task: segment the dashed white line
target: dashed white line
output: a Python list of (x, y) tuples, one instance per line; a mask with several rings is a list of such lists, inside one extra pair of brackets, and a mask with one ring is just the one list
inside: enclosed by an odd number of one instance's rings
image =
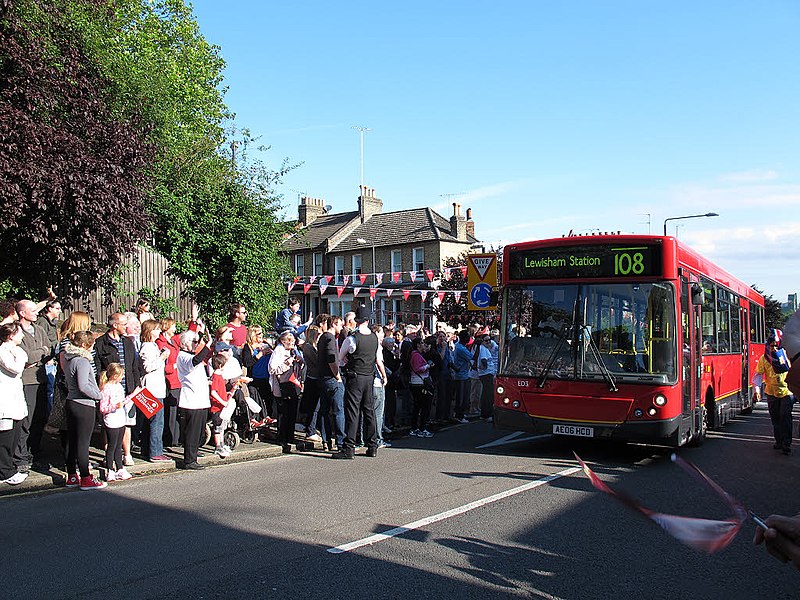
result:
[(365, 538), (327, 549), (328, 553), (337, 554), (345, 553), (359, 548), (377, 543), (452, 517), (456, 516), (489, 504), (527, 491), (580, 471), (580, 467), (573, 467), (511, 489), (482, 499), (477, 500), (453, 509), (398, 527)]

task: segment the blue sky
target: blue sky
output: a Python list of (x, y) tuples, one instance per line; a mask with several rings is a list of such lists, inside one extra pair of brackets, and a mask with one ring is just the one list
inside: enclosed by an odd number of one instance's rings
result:
[(473, 210), (477, 237), (491, 244), (560, 236), (568, 232), (617, 231), (643, 233), (661, 231), (666, 217), (717, 211), (720, 217), (680, 221), (678, 236), (747, 283), (754, 283), (779, 300), (800, 289), (797, 271), (800, 233), (800, 65), (800, 3), (795, 0), (670, 2), (408, 1), (396, 6), (378, 2), (275, 2), (202, 0), (192, 3), (204, 36), (219, 47), (226, 62), (227, 101), (239, 127), (245, 127), (272, 148), (261, 157), (276, 169), (284, 158), (303, 165), (289, 173), (281, 186), (288, 216), (295, 216), (298, 193), (324, 199), (337, 212), (355, 209), (360, 177), (359, 135), (352, 125), (371, 128), (364, 136), (364, 180), (384, 202), (384, 211), (429, 205), (449, 218), (454, 199)]

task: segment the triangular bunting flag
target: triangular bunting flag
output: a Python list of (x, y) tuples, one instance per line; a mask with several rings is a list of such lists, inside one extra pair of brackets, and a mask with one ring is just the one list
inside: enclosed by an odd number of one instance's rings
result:
[(410, 295), (410, 290), (402, 290), (403, 298), (407, 301)]
[(442, 291), (436, 293), (440, 302), (442, 302), (444, 299), (446, 292)]
[(428, 281), (432, 281), (434, 277), (434, 271), (430, 269), (429, 269), (425, 271)]
[(336, 286), (337, 293), (337, 297), (341, 297), (342, 294), (345, 288), (345, 286), (341, 285), (343, 286)]
[(361, 289), (361, 287), (354, 287), (353, 290), (353, 295), (356, 296), (360, 293)]
[(378, 290), (376, 289), (378, 288), (371, 287), (369, 290), (369, 294), (371, 299), (374, 300), (376, 294)]
[(421, 301), (424, 303), (425, 302), (427, 298), (428, 292), (427, 290), (424, 290), (420, 292), (421, 297)]
[(417, 271), (409, 271), (409, 274), (412, 282), (417, 280), (416, 279)]
[(329, 285), (330, 278), (327, 276), (322, 276), (320, 279), (319, 287), (321, 295), (325, 293), (326, 290)]
[(362, 286), (364, 285), (367, 279), (367, 274), (359, 274), (359, 280)]
[(343, 279), (343, 285), (346, 286), (349, 284), (350, 279), (350, 275), (345, 275)]
[(391, 297), (392, 294), (394, 290), (392, 289), (388, 289), (386, 290), (387, 294), (387, 297)]
[(316, 281), (318, 276), (316, 275), (312, 275), (309, 280), (309, 283), (312, 284)]
[(288, 292), (291, 292), (294, 287), (295, 287), (296, 283), (296, 281), (293, 281), (289, 283), (287, 287), (288, 288)]
[(461, 291), (455, 291), (454, 294), (455, 299), (456, 303), (459, 303), (460, 301), (461, 295)]
[(312, 284), (310, 283), (303, 285), (304, 293), (304, 294), (308, 294), (310, 289), (312, 286)]
[(376, 286), (381, 284), (384, 273), (376, 273), (375, 276), (375, 280)]
[(443, 278), (447, 281), (451, 280), (452, 276), (452, 274), (450, 270), (448, 268), (443, 274)]
[(465, 277), (467, 276), (467, 268), (468, 267), (464, 266), (460, 268), (460, 269), (462, 276)]
[(402, 273), (400, 272), (392, 272), (392, 277), (395, 283), (400, 282), (402, 275)]

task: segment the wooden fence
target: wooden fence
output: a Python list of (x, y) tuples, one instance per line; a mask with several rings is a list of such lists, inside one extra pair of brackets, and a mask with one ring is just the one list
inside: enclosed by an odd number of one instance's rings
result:
[(71, 304), (75, 310), (84, 310), (90, 313), (94, 322), (100, 324), (105, 324), (109, 315), (120, 310), (134, 310), (142, 289), (147, 288), (154, 291), (159, 298), (173, 300), (178, 309), (177, 314), (163, 315), (172, 317), (179, 321), (190, 319), (191, 309), (191, 299), (186, 296), (185, 285), (176, 278), (168, 275), (169, 261), (154, 250), (140, 245), (137, 252), (124, 261), (110, 295), (104, 288), (99, 288), (85, 296), (71, 299)]

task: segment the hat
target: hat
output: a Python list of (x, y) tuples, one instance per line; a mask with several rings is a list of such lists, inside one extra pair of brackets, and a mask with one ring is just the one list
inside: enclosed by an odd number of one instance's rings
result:
[(225, 342), (221, 341), (217, 341), (214, 345), (214, 352), (231, 351), (235, 350), (233, 346)]
[(364, 305), (359, 305), (356, 311), (356, 315), (355, 320), (358, 324), (359, 323), (370, 320), (371, 316), (371, 311)]
[(778, 343), (779, 347), (781, 345), (782, 337), (782, 331), (779, 329), (771, 329), (768, 331), (767, 342), (768, 344), (774, 341)]

